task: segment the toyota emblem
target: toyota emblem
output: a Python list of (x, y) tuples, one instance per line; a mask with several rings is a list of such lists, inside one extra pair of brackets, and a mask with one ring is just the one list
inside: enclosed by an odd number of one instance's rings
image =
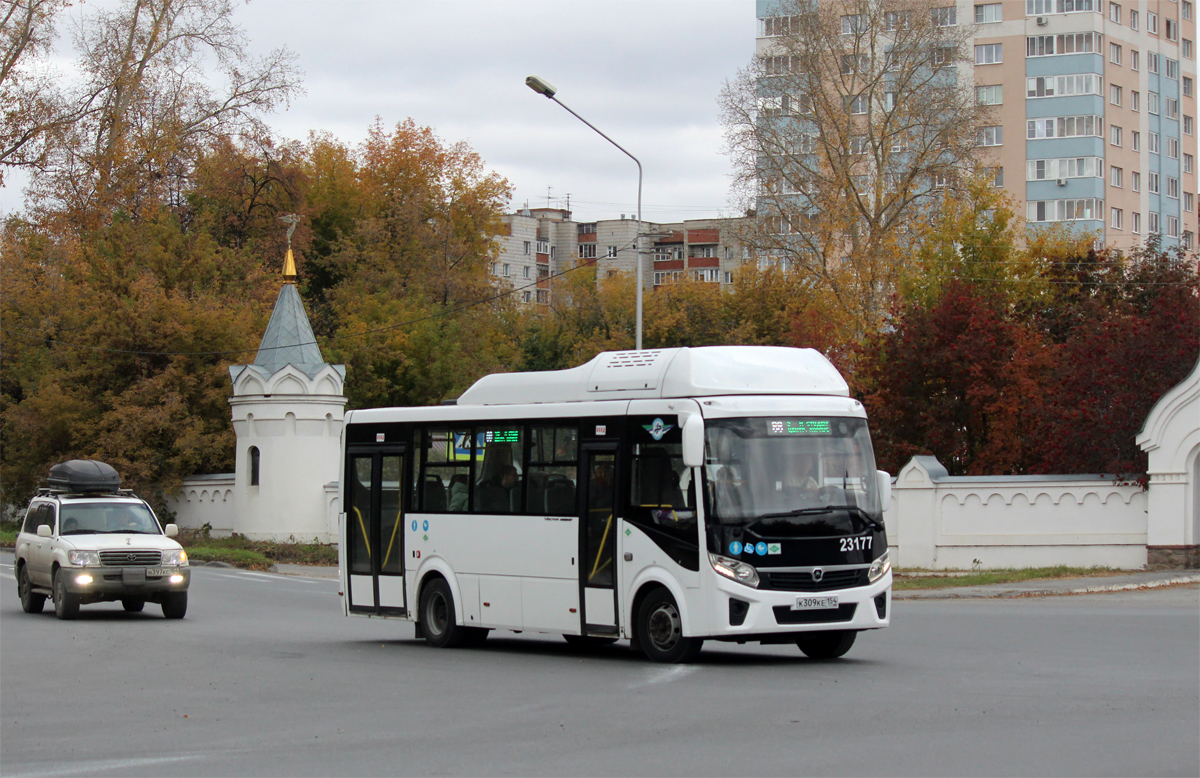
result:
[(814, 568), (811, 574), (814, 582), (820, 582), (823, 578), (824, 573), (823, 569), (818, 567), (819, 568)]
[(131, 562), (135, 561), (137, 557), (134, 553), (129, 553), (126, 557), (127, 561)]

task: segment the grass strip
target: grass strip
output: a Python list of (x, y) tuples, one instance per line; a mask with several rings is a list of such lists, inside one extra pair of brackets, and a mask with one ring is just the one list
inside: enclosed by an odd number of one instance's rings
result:
[(965, 575), (946, 576), (942, 575), (934, 575), (922, 576), (920, 570), (900, 571), (893, 581), (893, 590), (900, 591), (906, 590), (954, 588), (1011, 583), (1034, 580), (1099, 577), (1119, 574), (1124, 571), (1106, 567), (1092, 567), (1086, 568), (1062, 566), (1053, 567), (972, 571)]

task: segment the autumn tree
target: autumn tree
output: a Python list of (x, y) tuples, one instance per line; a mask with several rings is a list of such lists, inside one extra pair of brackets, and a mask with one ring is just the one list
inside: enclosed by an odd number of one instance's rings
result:
[(55, 133), (76, 118), (63, 101), (47, 62), (55, 31), (55, 19), (59, 11), (67, 5), (67, 0), (6, 0), (0, 7), (0, 185), (4, 180), (4, 169), (10, 167), (38, 168), (44, 163)]
[(288, 101), (299, 89), (292, 55), (282, 48), (259, 60), (250, 55), (244, 33), (233, 21), (232, 0), (122, 0), (117, 5), (92, 8), (77, 28), (74, 39), (81, 85), (67, 98), (76, 117), (52, 150), (45, 173), (35, 177), (32, 190), (44, 215), (68, 214), (71, 228), (95, 228), (119, 210), (135, 216), (155, 212), (159, 204), (181, 205), (201, 143), (221, 134), (265, 133), (260, 114)]
[(773, 258), (830, 292), (859, 335), (876, 329), (886, 314), (891, 293), (905, 270), (904, 263), (936, 218), (946, 196), (963, 197), (957, 183), (986, 163), (979, 150), (981, 132), (990, 122), (990, 107), (978, 105), (970, 76), (968, 42), (974, 29), (955, 18), (955, 6), (929, 0), (847, 0), (835, 3), (782, 0), (765, 23), (768, 48), (724, 87), (720, 99), (724, 127), (735, 170), (735, 195), (758, 215), (741, 239), (759, 255)]

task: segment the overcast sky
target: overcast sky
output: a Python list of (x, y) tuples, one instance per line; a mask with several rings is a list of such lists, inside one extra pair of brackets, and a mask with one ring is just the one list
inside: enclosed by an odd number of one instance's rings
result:
[[(557, 105), (525, 87), (524, 78), (535, 73), (558, 87), (558, 98), (638, 157), (644, 167), (643, 214), (646, 220), (662, 221), (730, 215), (728, 160), (725, 156), (716, 100), (720, 88), (753, 54), (756, 25), (754, 0), (537, 0), (473, 2), (462, 0), (255, 0), (237, 7), (236, 17), (259, 52), (285, 45), (298, 55), (306, 94), (267, 119), (281, 137), (304, 139), (310, 130), (326, 130), (345, 142), (359, 142), (376, 115), (389, 127), (406, 118), (431, 127), (446, 141), (464, 140), (514, 186), (513, 208), (547, 205), (562, 207), (568, 194), (576, 220), (613, 218), (636, 211), (637, 171), (634, 163)], [(0, 192), (0, 210), (10, 212), (23, 202), (15, 184)]]

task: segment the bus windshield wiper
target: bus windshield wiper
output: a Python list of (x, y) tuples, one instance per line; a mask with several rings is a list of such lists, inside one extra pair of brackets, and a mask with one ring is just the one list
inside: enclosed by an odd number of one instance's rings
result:
[(746, 525), (747, 530), (762, 521), (775, 518), (788, 518), (809, 515), (818, 515), (840, 510), (844, 510), (856, 515), (875, 529), (884, 532), (884, 525), (879, 521), (859, 507), (847, 505), (828, 505), (830, 506), (804, 508), (791, 511), (767, 514), (759, 517)]

